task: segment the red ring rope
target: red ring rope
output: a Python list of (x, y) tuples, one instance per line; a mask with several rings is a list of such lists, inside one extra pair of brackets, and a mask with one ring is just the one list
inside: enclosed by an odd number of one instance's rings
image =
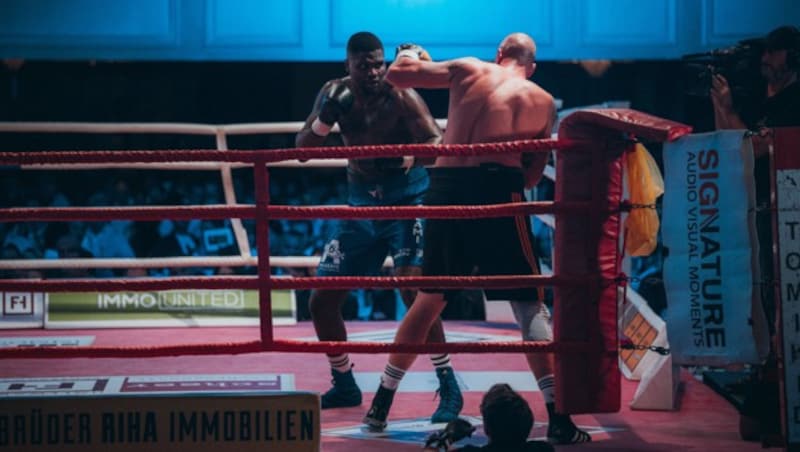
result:
[[(355, 277), (349, 276), (331, 277), (268, 278), (270, 288), (275, 290), (319, 288), (323, 289), (394, 288), (439, 288), (448, 289), (471, 288), (520, 288), (540, 286), (572, 286), (593, 283), (599, 284), (601, 280), (586, 276), (576, 276), (511, 275), (507, 276), (427, 276)], [(125, 291), (196, 289), (214, 290), (227, 289), (257, 289), (260, 280), (258, 276), (210, 276), (204, 277), (135, 278), (50, 280), (8, 279), (0, 280), (0, 291), (45, 291), (50, 292)]]
[[(269, 219), (309, 219), (313, 218), (336, 219), (414, 219), (419, 217), (445, 219), (464, 218), (484, 218), (552, 213), (556, 214), (592, 211), (591, 202), (545, 202), (522, 202), (502, 204), (469, 206), (374, 206), (362, 207), (340, 206), (297, 206), (271, 205), (266, 208)], [(164, 219), (189, 220), (201, 217), (207, 219), (223, 219), (234, 218), (251, 219), (256, 217), (256, 207), (252, 205), (186, 205), (188, 206), (124, 207), (60, 207), (10, 208), (0, 209), (0, 222), (21, 221), (86, 221), (87, 217), (94, 221), (106, 221), (124, 219), (139, 221), (148, 221)]]
[(611, 353), (598, 348), (596, 345), (580, 342), (500, 342), (412, 344), (325, 341), (315, 342), (281, 339), (277, 339), (269, 344), (259, 341), (252, 341), (233, 343), (199, 344), (191, 344), (145, 347), (141, 346), (131, 347), (124, 346), (106, 347), (36, 347), (0, 348), (0, 359), (25, 358), (134, 358), (191, 355), (232, 354), (258, 353), (267, 351), (313, 353), (418, 353), (530, 353), (534, 352), (577, 353)]
[(323, 158), (368, 158), (413, 155), (418, 157), (494, 155), (499, 155), (517, 152), (548, 152), (554, 149), (562, 149), (573, 145), (567, 141), (550, 139), (540, 139), (476, 144), (449, 144), (445, 145), (417, 144), (355, 146), (340, 146), (320, 148), (298, 148), (243, 151), (239, 150), (161, 150), (79, 151), (19, 152), (0, 152), (0, 165), (22, 165), (64, 163), (70, 164), (85, 163), (126, 163), (201, 162), (214, 161), (221, 162), (266, 163), (297, 159), (303, 160)]
[[(171, 151), (75, 151), (0, 153), (0, 164), (93, 163), (187, 162), (202, 161), (241, 162), (254, 163), (257, 198), (256, 205), (179, 206), (76, 208), (22, 208), (0, 209), (0, 221), (66, 221), (91, 219), (97, 221), (120, 219), (140, 220), (204, 218), (208, 219), (255, 218), (266, 235), (266, 221), (273, 219), (344, 218), (400, 219), (415, 218), (480, 218), (552, 213), (558, 214), (593, 211), (588, 202), (569, 203), (535, 202), (474, 206), (396, 206), (374, 207), (324, 206), (272, 206), (263, 185), (268, 183), (264, 163), (295, 159), (330, 158), (362, 158), (413, 155), (422, 157), (488, 155), (565, 149), (570, 143), (556, 140), (523, 140), (510, 142), (463, 145), (382, 145), (353, 147), (301, 148), (254, 151), (175, 150)], [(270, 278), (268, 256), (259, 261), (259, 276), (59, 280), (0, 280), (0, 290), (57, 291), (112, 291), (245, 288), (258, 289), (261, 295), (260, 310), (271, 310), (269, 295), (271, 289), (434, 288), (514, 288), (548, 285), (580, 285), (599, 282), (595, 277), (523, 275), (470, 277), (340, 277)], [(502, 352), (597, 352), (596, 347), (586, 344), (516, 342), (500, 343), (391, 344), (348, 342), (312, 342), (275, 340), (262, 324), (262, 341), (225, 344), (199, 344), (145, 347), (70, 347), (14, 348), (0, 350), (0, 357), (142, 357), (187, 354), (252, 353), (265, 351), (379, 353), (384, 352), (426, 353), (451, 352), (487, 353)], [(271, 323), (270, 317), (262, 313), (262, 323)]]

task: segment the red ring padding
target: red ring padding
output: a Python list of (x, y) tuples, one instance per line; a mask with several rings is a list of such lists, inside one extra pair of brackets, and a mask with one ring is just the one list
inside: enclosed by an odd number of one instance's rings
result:
[(603, 215), (598, 212), (615, 210), (622, 198), (622, 155), (633, 142), (628, 138), (635, 136), (643, 140), (661, 142), (675, 139), (690, 132), (691, 127), (628, 109), (579, 110), (566, 118), (559, 127), (559, 140), (575, 141), (569, 152), (558, 152), (555, 202), (589, 202), (597, 209), (580, 216), (569, 214), (556, 217), (554, 257), (554, 274), (564, 277), (572, 275), (599, 274), (601, 282), (593, 285), (554, 287), (554, 334), (556, 342), (586, 342), (597, 347), (594, 353), (557, 355), (555, 361), (556, 399), (558, 412), (574, 414), (581, 413), (616, 412), (620, 407), (620, 373), (618, 367), (617, 286), (613, 282), (619, 270), (619, 214)]

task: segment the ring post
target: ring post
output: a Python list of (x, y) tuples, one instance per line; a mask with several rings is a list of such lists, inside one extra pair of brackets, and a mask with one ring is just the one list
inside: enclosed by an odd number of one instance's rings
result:
[(273, 331), (271, 293), (271, 276), (269, 256), (269, 218), (268, 214), (269, 198), (269, 178), (265, 161), (258, 159), (253, 164), (256, 214), (256, 238), (258, 261), (258, 282), (260, 327), (262, 346), (267, 350), (273, 342)]
[(559, 276), (596, 275), (602, 282), (595, 284), (554, 287), (554, 341), (583, 343), (595, 348), (592, 353), (561, 355), (555, 361), (556, 407), (559, 412), (567, 414), (614, 412), (620, 409), (621, 382), (618, 365), (617, 284), (615, 280), (618, 273), (620, 205), (623, 196), (622, 177), (622, 158), (631, 141), (625, 137), (634, 136), (648, 141), (661, 142), (675, 139), (692, 131), (689, 126), (628, 109), (579, 110), (565, 118), (559, 128), (559, 139), (574, 144), (558, 153), (555, 202), (591, 202), (591, 209), (585, 213), (556, 216), (554, 273)]

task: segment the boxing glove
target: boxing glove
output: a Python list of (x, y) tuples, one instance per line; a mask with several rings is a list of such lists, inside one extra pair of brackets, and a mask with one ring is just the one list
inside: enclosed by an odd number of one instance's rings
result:
[(337, 122), (342, 115), (347, 113), (352, 107), (354, 100), (354, 96), (351, 90), (343, 83), (334, 83), (323, 95), (318, 116), (318, 119), (325, 124), (331, 126)]
[(406, 43), (399, 45), (396, 49), (395, 59), (402, 57), (409, 57), (425, 61), (432, 61), (430, 55), (422, 46), (412, 43)]

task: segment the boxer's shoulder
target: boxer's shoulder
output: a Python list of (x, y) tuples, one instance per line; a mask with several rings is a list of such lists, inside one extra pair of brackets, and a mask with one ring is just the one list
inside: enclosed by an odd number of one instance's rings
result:
[(336, 86), (343, 85), (348, 87), (352, 89), (353, 84), (350, 75), (342, 77), (330, 79), (323, 85), (326, 87)]
[(406, 107), (410, 108), (414, 105), (420, 102), (424, 102), (418, 92), (412, 88), (400, 88), (392, 87), (387, 93), (388, 98), (391, 99), (394, 104), (400, 107)]
[(484, 75), (494, 70), (496, 65), (486, 62), (474, 57), (464, 57), (448, 61), (448, 69), (451, 75), (451, 81), (456, 81), (477, 75)]
[(411, 99), (418, 98), (419, 96), (418, 92), (413, 88), (403, 88), (391, 87), (390, 92), (389, 90), (388, 95), (394, 99), (402, 101), (407, 101)]
[(450, 65), (454, 67), (466, 70), (491, 70), (492, 64), (474, 57), (463, 57), (457, 59), (451, 60)]

